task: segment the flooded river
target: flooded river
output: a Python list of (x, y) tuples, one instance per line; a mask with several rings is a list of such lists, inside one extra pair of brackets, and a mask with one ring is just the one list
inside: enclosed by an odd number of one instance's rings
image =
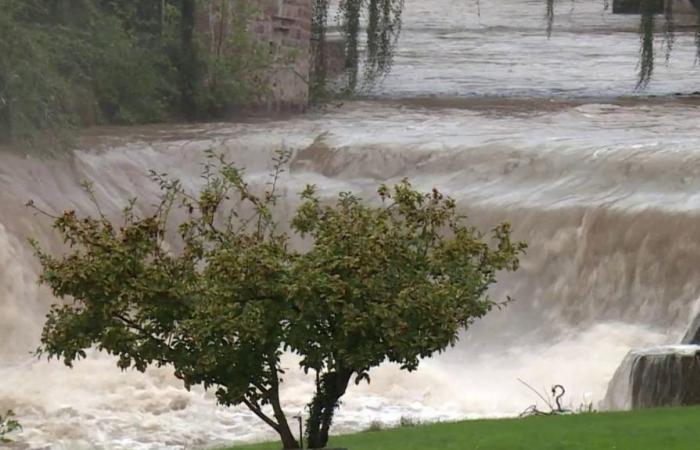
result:
[[(693, 31), (678, 31), (667, 64), (661, 32), (655, 44), (659, 55), (653, 80), (644, 92), (636, 91), (639, 53), (639, 16), (615, 16), (600, 2), (556, 2), (552, 38), (546, 38), (545, 2), (514, 0), (406, 0), (404, 30), (392, 73), (363, 100), (288, 119), (182, 126), (160, 126), (94, 130), (81, 139), (81, 148), (66, 156), (49, 158), (6, 152), (0, 154), (0, 404), (15, 409), (25, 428), (21, 438), (33, 448), (72, 449), (185, 449), (274, 437), (246, 410), (215, 407), (213, 395), (197, 390), (187, 393), (166, 369), (146, 373), (119, 372), (110, 358), (93, 354), (73, 370), (31, 358), (52, 296), (36, 283), (38, 266), (26, 241), (31, 236), (57, 251), (60, 245), (47, 222), (22, 206), (30, 198), (46, 209), (92, 211), (79, 182), (90, 179), (106, 212), (116, 216), (127, 198), (136, 194), (149, 206), (158, 192), (145, 173), (150, 168), (177, 176), (192, 189), (199, 185), (204, 149), (215, 149), (244, 166), (253, 181), (262, 183), (269, 170), (271, 153), (282, 146), (295, 151), (291, 172), (283, 180), (282, 218), (291, 216), (297, 194), (307, 182), (316, 183), (327, 196), (349, 189), (369, 198), (379, 183), (409, 178), (420, 188), (438, 187), (454, 196), (475, 225), (485, 229), (502, 220), (511, 220), (517, 237), (530, 243), (520, 271), (502, 278), (493, 291), (496, 296), (512, 295), (516, 302), (476, 324), (454, 348), (410, 375), (387, 365), (374, 372), (371, 385), (352, 386), (336, 420), (336, 431), (362, 430), (375, 421), (391, 424), (405, 418), (432, 420), (515, 415), (537, 400), (517, 379), (522, 379), (541, 389), (557, 382), (566, 386), (569, 406), (600, 401), (616, 368), (629, 348), (677, 342), (700, 305), (700, 99), (679, 95), (700, 90)], [(313, 387), (288, 357), (283, 402), (291, 416), (302, 411)]]

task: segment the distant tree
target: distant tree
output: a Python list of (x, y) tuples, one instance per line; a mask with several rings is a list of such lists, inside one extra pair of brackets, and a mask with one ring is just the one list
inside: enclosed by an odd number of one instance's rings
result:
[[(162, 200), (153, 213), (138, 217), (134, 211), (135, 200), (130, 201), (119, 224), (102, 215), (82, 217), (69, 210), (54, 219), (54, 226), (71, 249), (60, 255), (49, 254), (33, 242), (43, 269), (41, 281), (49, 285), (55, 295), (68, 301), (52, 307), (44, 327), (39, 353), (58, 358), (70, 367), (93, 347), (118, 357), (118, 367), (144, 371), (150, 365), (171, 366), (187, 388), (198, 385), (216, 390), (216, 399), (223, 405), (244, 405), (279, 434), (284, 449), (299, 448), (291, 431), (279, 395), (284, 373), (279, 361), (285, 350), (299, 356), (302, 370), (315, 374), (316, 390), (309, 404), (307, 427), (309, 449), (326, 446), (334, 413), (350, 382), (369, 381), (370, 369), (390, 360), (409, 372), (418, 368), (420, 360), (455, 344), (460, 332), (497, 305), (486, 295), (499, 270), (516, 270), (525, 245), (511, 240), (509, 224), (501, 224), (493, 230), (493, 247), (458, 214), (456, 202), (437, 191), (421, 194), (406, 181), (392, 187), (380, 186), (376, 203), (366, 203), (349, 193), (340, 194), (334, 202), (325, 205), (311, 186), (306, 189), (290, 229), (308, 240), (311, 246), (305, 253), (290, 249), (288, 235), (279, 231), (273, 214), (278, 180), (289, 154), (279, 155), (267, 191), (257, 195), (246, 183), (239, 168), (222, 160), (205, 168), (205, 186), (195, 195), (186, 191), (179, 182), (153, 173), (162, 190)], [(169, 232), (176, 232), (165, 244)]]

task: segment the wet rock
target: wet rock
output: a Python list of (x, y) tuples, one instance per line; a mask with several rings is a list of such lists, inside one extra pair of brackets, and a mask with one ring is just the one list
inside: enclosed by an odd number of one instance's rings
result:
[(601, 409), (618, 410), (670, 406), (682, 406), (700, 404), (700, 345), (676, 345), (637, 350), (632, 350), (625, 358), (610, 382), (605, 398), (601, 404)]

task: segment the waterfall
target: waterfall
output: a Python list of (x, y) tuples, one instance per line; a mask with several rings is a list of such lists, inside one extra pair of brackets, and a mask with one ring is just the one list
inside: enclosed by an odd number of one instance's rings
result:
[[(379, 184), (408, 177), (421, 189), (439, 188), (453, 196), (474, 225), (485, 230), (503, 220), (511, 220), (517, 237), (531, 244), (520, 271), (501, 278), (492, 293), (496, 299), (511, 295), (516, 301), (475, 324), (453, 350), (423, 363), (419, 372), (408, 374), (389, 364), (374, 370), (371, 385), (352, 386), (338, 416), (336, 431), (361, 430), (375, 420), (395, 424), (403, 415), (424, 420), (513, 416), (537, 400), (516, 379), (521, 378), (538, 387), (559, 383), (567, 387), (567, 407), (602, 400), (615, 369), (629, 349), (677, 341), (690, 322), (700, 291), (695, 281), (700, 275), (700, 218), (695, 212), (695, 173), (700, 170), (700, 157), (687, 150), (695, 145), (693, 109), (674, 109), (673, 121), (649, 123), (645, 131), (631, 135), (623, 127), (649, 117), (645, 108), (583, 105), (522, 117), (518, 112), (495, 115), (473, 110), (428, 110), (391, 105), (356, 103), (336, 112), (281, 121), (175, 127), (105, 130), (102, 136), (84, 138), (80, 150), (53, 159), (0, 153), (0, 329), (3, 363), (0, 367), (0, 405), (15, 408), (25, 427), (23, 439), (35, 446), (58, 448), (181, 448), (272, 437), (246, 410), (217, 408), (212, 394), (197, 390), (187, 393), (166, 368), (149, 370), (146, 374), (118, 371), (112, 358), (93, 353), (72, 371), (56, 361), (36, 361), (27, 354), (36, 347), (44, 314), (55, 299), (36, 283), (39, 267), (26, 241), (31, 236), (58, 253), (63, 248), (47, 219), (22, 206), (29, 199), (52, 213), (71, 207), (84, 214), (96, 212), (79, 184), (90, 179), (104, 212), (115, 219), (129, 197), (136, 194), (145, 209), (156, 199), (157, 187), (147, 177), (148, 168), (171, 174), (193, 190), (200, 186), (204, 151), (210, 148), (243, 166), (253, 185), (264, 185), (274, 150), (283, 146), (295, 151), (290, 170), (282, 179), (279, 220), (288, 220), (305, 183), (316, 183), (326, 197), (349, 189), (368, 199)], [(294, 355), (285, 356), (284, 404), (290, 414), (302, 413), (312, 391), (312, 382), (296, 369)], [(661, 147), (657, 140), (659, 129), (676, 127), (673, 141)], [(507, 136), (492, 130), (507, 127)]]

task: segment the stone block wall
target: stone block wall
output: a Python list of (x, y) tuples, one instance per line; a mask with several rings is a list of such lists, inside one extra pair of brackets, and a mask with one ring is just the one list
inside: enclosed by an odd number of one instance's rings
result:
[(270, 75), (271, 79), (272, 93), (266, 106), (268, 110), (279, 112), (284, 111), (302, 111), (306, 109), (309, 99), (310, 50), (311, 38), (311, 17), (312, 11), (311, 0), (263, 0), (263, 8), (260, 16), (254, 24), (254, 32), (258, 39), (268, 43), (277, 63)]
[(271, 112), (298, 112), (306, 110), (309, 102), (309, 86), (312, 0), (220, 0), (206, 3), (205, 8), (199, 12), (197, 27), (204, 40), (213, 52), (225, 41), (231, 32), (232, 15), (243, 10), (254, 13), (247, 19), (247, 27), (259, 42), (268, 48), (274, 64), (267, 76), (271, 91), (256, 105), (256, 109)]

